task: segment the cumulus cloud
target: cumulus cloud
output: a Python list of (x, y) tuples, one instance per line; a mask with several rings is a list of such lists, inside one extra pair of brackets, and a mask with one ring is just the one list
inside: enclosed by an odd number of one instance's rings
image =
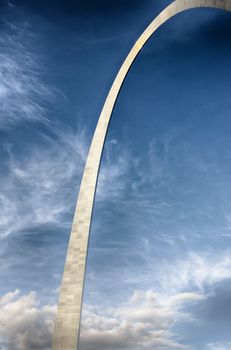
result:
[[(179, 319), (186, 317), (184, 310), (186, 304), (199, 301), (203, 298), (200, 294), (192, 293), (184, 293), (176, 295), (168, 300), (163, 298), (152, 290), (147, 291), (136, 291), (126, 303), (117, 306), (106, 310), (100, 311), (91, 306), (87, 305), (84, 308), (81, 333), (81, 348), (85, 350), (102, 349), (133, 349), (154, 347), (158, 350), (166, 349), (170, 347), (174, 349), (183, 349), (188, 348), (179, 342), (176, 335), (170, 330)], [(47, 305), (41, 306), (36, 293), (32, 292), (22, 295), (18, 289), (13, 292), (7, 293), (0, 298), (0, 344), (4, 350), (27, 350), (36, 349), (46, 350), (50, 349), (52, 333), (56, 309), (55, 305)]]
[(33, 349), (40, 350), (46, 350), (50, 349), (51, 336), (53, 328), (53, 321), (57, 307), (49, 305), (40, 306), (37, 296), (35, 292), (31, 292), (28, 294), (22, 295), (18, 289), (13, 292), (10, 292), (0, 297), (0, 341), (1, 349), (8, 350), (29, 350)]
[[(144, 268), (143, 275), (132, 277), (129, 271), (127, 276), (122, 275), (126, 282), (117, 279), (116, 284), (121, 283), (122, 287), (134, 285), (134, 281), (141, 286), (145, 284), (143, 279), (147, 279), (154, 290), (146, 292), (140, 291), (135, 292), (127, 303), (119, 304), (113, 308), (105, 309), (103, 303), (99, 301), (101, 307), (95, 308), (86, 307), (84, 311), (82, 335), (83, 350), (93, 350), (95, 346), (101, 349), (139, 349), (143, 348), (172, 349), (188, 345), (182, 336), (187, 336), (191, 329), (187, 327), (187, 322), (192, 322), (196, 328), (203, 322), (216, 324), (216, 315), (226, 323), (229, 321), (222, 308), (226, 302), (225, 313), (229, 315), (228, 303), (230, 298), (220, 293), (215, 299), (216, 288), (220, 288), (226, 281), (231, 279), (231, 252), (227, 250), (226, 252), (203, 252), (199, 253), (191, 252), (183, 258), (177, 258), (173, 261), (163, 262), (147, 273)], [(207, 347), (208, 336), (201, 345), (201, 349), (215, 349), (211, 344)], [(221, 344), (216, 344), (218, 349), (230, 350), (225, 343), (223, 348)], [(179, 330), (183, 323), (186, 328), (183, 335)], [(229, 295), (229, 291), (224, 286), (225, 295)], [(109, 280), (103, 283), (113, 283)], [(154, 336), (162, 334), (158, 338)], [(219, 308), (220, 301), (222, 306)], [(191, 349), (195, 348), (187, 346)]]
[(152, 290), (146, 291), (136, 291), (126, 303), (106, 310), (100, 311), (86, 305), (83, 312), (83, 318), (81, 332), (81, 346), (84, 350), (103, 349), (127, 349), (154, 348), (158, 350), (169, 349), (186, 349), (187, 347), (179, 338), (173, 331), (173, 327), (180, 319), (188, 320), (189, 316), (184, 311), (185, 306), (190, 303), (197, 302), (204, 298), (201, 294), (195, 293), (180, 293), (168, 298), (164, 298), (160, 295)]
[[(158, 350), (179, 349), (186, 349), (190, 348), (175, 327), (183, 323), (198, 322), (197, 315), (193, 312), (194, 308), (200, 309), (211, 296), (201, 288), (209, 277), (209, 273), (214, 272), (209, 282), (210, 286), (229, 277), (229, 256), (227, 252), (227, 257), (216, 257), (217, 262), (210, 257), (202, 258), (194, 255), (189, 263), (191, 268), (184, 271), (180, 266), (188, 265), (186, 260), (179, 260), (176, 265), (167, 271), (167, 276), (170, 281), (168, 285), (161, 285), (168, 290), (138, 290), (133, 293), (128, 300), (119, 301), (111, 307), (106, 308), (102, 305), (84, 305), (83, 312), (81, 334), (81, 349), (86, 350), (104, 349), (109, 350), (137, 350), (154, 348)], [(55, 313), (55, 306), (39, 306), (38, 298), (34, 292), (22, 296), (18, 290), (3, 295), (0, 299), (0, 339), (4, 350), (10, 350), (49, 349), (52, 331), (52, 324)], [(217, 344), (209, 343), (202, 348), (207, 350), (220, 349), (228, 350), (227, 344)], [(181, 283), (173, 283), (171, 276), (178, 273), (176, 280), (182, 277)], [(184, 290), (187, 286), (188, 291)]]
[[(118, 349), (148, 349), (153, 348), (159, 350), (194, 348), (189, 346), (179, 330), (181, 325), (190, 322), (198, 326), (198, 322), (209, 321), (203, 311), (209, 304), (214, 309), (214, 295), (216, 288), (226, 281), (231, 279), (231, 253), (228, 249), (225, 253), (204, 252), (200, 254), (193, 252), (189, 253), (185, 258), (176, 259), (174, 263), (164, 263), (145, 277), (149, 279), (149, 285), (157, 286), (155, 290), (141, 291), (136, 291), (127, 302), (105, 309), (101, 303), (101, 308), (86, 306), (83, 310), (83, 324), (81, 334), (81, 343), (84, 350), (92, 350), (96, 348), (117, 350)], [(229, 350), (230, 344), (206, 343), (206, 339), (200, 347), (206, 350), (220, 349)], [(137, 283), (143, 286), (143, 276), (136, 277)], [(224, 302), (224, 297), (219, 297), (220, 300)], [(126, 282), (131, 284), (131, 279)], [(217, 306), (219, 301), (215, 300)], [(201, 314), (198, 310), (202, 310)]]
[[(107, 308), (84, 304), (80, 340), (81, 349), (86, 350), (104, 349), (111, 350), (134, 350), (154, 348), (158, 350), (179, 349), (187, 349), (191, 348), (185, 342), (183, 337), (176, 333), (174, 327), (181, 323), (195, 322), (196, 320), (189, 311), (188, 306), (202, 303), (207, 299), (207, 295), (200, 292), (191, 291), (165, 295), (151, 289), (146, 291), (138, 290), (133, 293), (129, 299)], [(35, 292), (31, 292), (27, 294), (23, 295), (17, 290), (7, 293), (0, 298), (0, 341), (1, 345), (4, 350), (25, 350), (36, 349), (46, 350), (50, 349), (53, 325), (56, 309), (54, 305), (48, 305), (40, 306), (38, 298)], [(228, 350), (228, 344), (207, 343), (203, 349), (208, 350), (218, 349), (221, 350)]]
[(0, 43), (1, 48), (0, 59), (0, 130), (20, 122), (36, 121), (48, 121), (47, 110), (46, 106), (49, 101), (54, 101), (54, 93), (51, 88), (46, 85), (42, 76), (42, 66), (41, 61), (33, 49), (36, 44), (35, 36), (32, 35), (29, 23), (24, 20), (15, 20), (14, 17), (16, 9), (8, 6), (7, 12), (7, 16), (1, 18), (4, 28), (1, 32)]

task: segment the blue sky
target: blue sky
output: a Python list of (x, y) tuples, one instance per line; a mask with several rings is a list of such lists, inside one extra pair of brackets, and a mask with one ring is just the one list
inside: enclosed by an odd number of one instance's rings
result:
[[(166, 22), (147, 43), (128, 74), (115, 107), (103, 156), (96, 197), (90, 240), (80, 342), (80, 350), (169, 350), (175, 349), (206, 350), (230, 350), (231, 280), (231, 186), (230, 125), (231, 51), (231, 15), (220, 10), (202, 9), (187, 11)], [(133, 44), (148, 24), (170, 1), (135, 1), (121, 0), (108, 2), (104, 0), (70, 1), (20, 1), (0, 2), (0, 121), (1, 172), (0, 201), (0, 348), (6, 350), (49, 350), (54, 318), (70, 229), (78, 190), (89, 146), (104, 100), (118, 70)]]

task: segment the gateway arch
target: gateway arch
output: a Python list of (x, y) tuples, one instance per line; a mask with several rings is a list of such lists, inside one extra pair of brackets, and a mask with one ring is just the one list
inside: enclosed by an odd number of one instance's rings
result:
[(98, 121), (89, 151), (81, 184), (75, 212), (72, 227), (66, 259), (64, 272), (61, 286), (60, 297), (54, 331), (52, 346), (52, 350), (76, 350), (78, 346), (83, 292), (86, 262), (92, 213), (97, 182), (101, 159), (104, 145), (109, 124), (114, 106), (121, 87), (126, 76), (136, 57), (139, 53), (144, 45), (156, 30), (169, 19), (175, 15), (188, 9), (203, 7), (204, 8), (216, 8), (231, 11), (231, 0), (176, 0), (163, 10), (150, 24), (136, 42), (121, 67), (114, 81), (107, 97)]

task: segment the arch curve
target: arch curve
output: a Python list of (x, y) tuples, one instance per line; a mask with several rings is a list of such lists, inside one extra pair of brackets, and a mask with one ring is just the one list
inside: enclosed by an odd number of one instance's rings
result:
[(202, 7), (215, 8), (231, 11), (231, 0), (175, 0), (156, 17), (146, 29), (136, 42), (121, 67), (112, 85), (105, 102), (96, 127), (88, 155), (82, 179), (71, 231), (60, 294), (58, 309), (53, 336), (52, 350), (77, 350), (81, 315), (82, 300), (89, 236), (94, 199), (101, 159), (107, 132), (113, 109), (121, 87), (126, 76), (136, 57), (144, 45), (157, 29), (170, 18), (179, 13), (189, 9)]

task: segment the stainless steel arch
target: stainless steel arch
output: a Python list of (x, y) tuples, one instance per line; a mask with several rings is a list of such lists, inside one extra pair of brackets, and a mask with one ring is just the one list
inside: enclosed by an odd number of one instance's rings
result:
[(139, 38), (131, 50), (120, 69), (105, 101), (92, 141), (87, 160), (82, 180), (75, 212), (69, 244), (61, 288), (58, 310), (53, 337), (52, 350), (76, 350), (77, 346), (80, 326), (82, 299), (88, 243), (92, 212), (99, 168), (107, 131), (114, 105), (123, 82), (127, 74), (129, 69), (143, 46), (151, 36), (162, 24), (175, 15), (188, 9), (202, 7), (218, 8), (231, 11), (231, 0), (177, 0), (173, 2), (156, 17)]

